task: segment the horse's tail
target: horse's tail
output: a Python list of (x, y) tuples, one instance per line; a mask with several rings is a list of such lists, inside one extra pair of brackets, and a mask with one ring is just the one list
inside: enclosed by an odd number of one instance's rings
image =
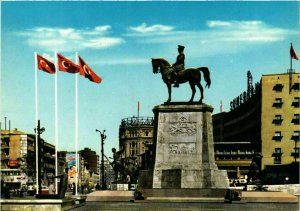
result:
[(206, 86), (204, 86), (209, 88), (211, 84), (210, 73), (209, 69), (206, 67), (201, 67), (197, 69), (201, 71), (202, 71), (204, 75), (204, 79), (206, 82)]

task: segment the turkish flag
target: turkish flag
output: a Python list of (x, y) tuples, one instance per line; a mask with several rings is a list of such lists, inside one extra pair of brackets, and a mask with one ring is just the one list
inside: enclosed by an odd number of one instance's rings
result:
[(101, 83), (102, 79), (91, 69), (83, 59), (79, 56), (80, 66), (81, 66), (80, 71), (80, 75), (82, 75), (89, 79), (91, 81), (97, 83)]
[(55, 74), (56, 71), (54, 63), (51, 62), (46, 59), (38, 54), (37, 53), (37, 57), (38, 69), (46, 72), (51, 74)]
[(293, 46), (291, 43), (290, 54), (292, 59), (298, 60), (298, 57), (294, 49), (293, 50)]
[(70, 73), (76, 73), (80, 72), (80, 66), (74, 63), (70, 60), (58, 53), (57, 55), (58, 57), (58, 62), (59, 70)]

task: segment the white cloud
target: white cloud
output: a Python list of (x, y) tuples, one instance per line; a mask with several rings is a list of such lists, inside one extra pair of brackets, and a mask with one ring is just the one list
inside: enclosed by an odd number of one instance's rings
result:
[[(151, 36), (147, 36), (146, 32), (151, 30), (141, 30), (144, 29), (151, 28), (151, 26), (147, 27), (145, 23), (137, 27), (135, 27), (139, 29), (134, 31), (139, 33), (132, 34), (128, 34), (128, 36), (137, 37), (137, 41), (141, 42), (150, 43), (164, 43), (176, 41), (196, 41), (202, 43), (216, 42), (220, 43), (221, 42), (258, 43), (266, 43), (280, 41), (284, 40), (290, 34), (294, 32), (283, 28), (273, 27), (261, 21), (228, 21), (212, 20), (206, 22), (208, 29), (185, 31), (180, 31), (172, 30), (175, 28), (170, 26), (169, 30), (165, 30), (169, 33), (152, 33)], [(142, 39), (138, 40), (138, 37), (142, 37)], [(130, 27), (131, 29), (134, 27)]]
[(99, 49), (103, 48), (107, 48), (113, 46), (118, 45), (124, 42), (123, 39), (119, 38), (103, 37), (101, 38), (93, 39), (86, 41), (88, 42), (83, 43), (83, 46), (87, 48)]
[(98, 49), (107, 48), (121, 44), (125, 41), (121, 38), (115, 37), (110, 37), (106, 35), (111, 31), (111, 26), (107, 25), (103, 25), (101, 26), (97, 26), (92, 29), (88, 28), (84, 29), (64, 28), (60, 28), (56, 27), (53, 28), (49, 27), (40, 27), (29, 29), (26, 31), (17, 33), (18, 36), (22, 36), (27, 38), (26, 42), (30, 46), (34, 47), (34, 48), (46, 51), (61, 51), (66, 52), (77, 51), (87, 49)]
[(149, 34), (149, 33), (153, 34), (154, 33), (158, 33), (169, 32), (173, 30), (175, 28), (172, 26), (170, 26), (158, 24), (147, 26), (147, 24), (145, 23), (140, 24), (142, 25), (137, 26), (133, 26), (129, 27), (129, 30), (136, 33)]
[[(173, 29), (171, 30), (163, 32), (149, 33), (135, 31), (135, 33), (129, 33), (124, 36), (133, 37), (138, 44), (154, 44), (158, 46), (164, 45), (165, 47), (170, 45), (170, 51), (174, 51), (174, 46), (181, 44), (185, 45), (187, 48), (186, 54), (193, 57), (199, 57), (223, 54), (231, 54), (238, 53), (268, 44), (278, 42), (289, 39), (289, 36), (297, 34), (300, 32), (270, 25), (260, 20), (242, 21), (233, 20), (229, 21), (211, 20), (205, 23), (205, 27), (193, 28), (193, 30), (175, 30), (175, 27), (169, 26)], [(140, 28), (146, 28), (147, 24), (142, 24)]]
[(231, 26), (232, 23), (227, 21), (208, 21), (207, 23), (208, 27), (213, 28), (213, 27), (226, 26)]

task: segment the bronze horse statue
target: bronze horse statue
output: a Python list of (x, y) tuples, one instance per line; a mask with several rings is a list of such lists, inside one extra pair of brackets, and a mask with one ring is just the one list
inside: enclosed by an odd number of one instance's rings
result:
[(201, 97), (199, 101), (201, 104), (204, 97), (203, 96), (203, 88), (200, 82), (201, 80), (201, 76), (200, 71), (203, 72), (204, 76), (204, 80), (206, 81), (206, 87), (208, 87), (209, 88), (211, 84), (210, 75), (209, 69), (206, 67), (190, 68), (180, 71), (176, 76), (173, 69), (169, 63), (165, 59), (161, 58), (152, 58), (152, 62), (153, 72), (155, 74), (159, 72), (162, 74), (162, 78), (165, 84), (167, 85), (168, 89), (169, 99), (168, 97), (167, 103), (171, 102), (171, 85), (175, 82), (175, 78), (179, 84), (189, 82), (190, 86), (192, 90), (192, 94), (191, 98), (188, 102), (193, 102), (194, 96), (196, 91), (195, 86), (197, 85), (201, 93)]

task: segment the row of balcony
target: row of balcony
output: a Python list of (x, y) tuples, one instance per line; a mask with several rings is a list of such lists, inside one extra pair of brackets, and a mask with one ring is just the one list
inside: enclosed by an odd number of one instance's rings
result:
[[(281, 84), (275, 84), (273, 88), (273, 91), (278, 92), (282, 92), (284, 86)], [(292, 90), (299, 91), (299, 83), (294, 83), (291, 87), (290, 89)]]
[[(272, 122), (272, 123), (278, 126), (279, 125), (281, 125), (284, 119), (283, 119), (281, 114), (277, 114), (277, 116), (276, 114)], [(294, 116), (292, 120), (291, 119), (291, 123), (296, 124), (294, 125), (299, 125), (300, 123), (300, 114), (294, 114)]]
[(224, 151), (226, 152), (221, 151), (217, 151), (216, 150), (215, 155), (220, 155), (224, 156), (223, 155), (227, 156), (229, 155), (233, 156), (232, 155), (236, 156), (241, 155), (252, 155), (254, 154), (254, 150), (253, 152), (249, 151), (244, 151), (246, 152), (241, 151), (237, 152), (238, 151)]
[[(272, 106), (273, 107), (280, 109), (284, 103), (282, 100), (282, 98), (275, 98), (275, 100)], [(291, 105), (292, 106), (296, 108), (299, 108), (300, 104), (300, 98), (298, 97), (294, 97), (294, 99)]]

